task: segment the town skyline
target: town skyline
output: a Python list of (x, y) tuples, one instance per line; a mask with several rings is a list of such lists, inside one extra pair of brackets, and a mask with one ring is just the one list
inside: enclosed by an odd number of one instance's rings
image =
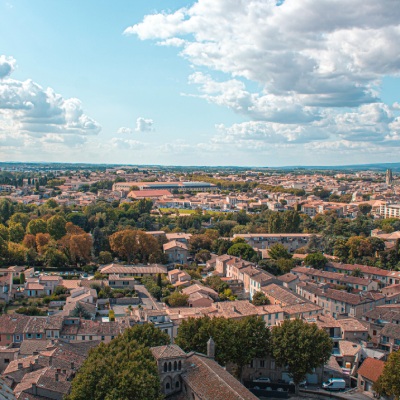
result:
[[(104, 1), (73, 5), (65, 1), (49, 4), (44, 1), (0, 0), (0, 33), (2, 48), (0, 55), (0, 153), (3, 161), (40, 162), (66, 162), (147, 165), (250, 166), (258, 167), (355, 165), (397, 161), (400, 128), (399, 109), (400, 65), (396, 57), (399, 40), (399, 16), (393, 0), (348, 5), (345, 1), (337, 2), (308, 0), (302, 8), (293, 1), (219, 1), (215, 7), (209, 0), (175, 1), (124, 2), (111, 8)], [(329, 21), (320, 16), (329, 14)]]

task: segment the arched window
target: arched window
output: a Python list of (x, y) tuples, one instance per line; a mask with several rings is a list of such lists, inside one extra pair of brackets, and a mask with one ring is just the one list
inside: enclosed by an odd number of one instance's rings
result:
[(166, 383), (166, 390), (170, 390), (170, 383)]
[(167, 372), (168, 367), (167, 362), (164, 362), (164, 372)]
[(182, 370), (181, 369), (182, 364), (180, 360), (178, 363), (178, 370)]
[(180, 386), (180, 384), (178, 380), (175, 385), (176, 388), (178, 389)]
[(172, 369), (172, 364), (170, 361), (168, 364), (168, 371), (171, 371)]
[(175, 360), (174, 365), (174, 371), (178, 370), (177, 369), (177, 363)]

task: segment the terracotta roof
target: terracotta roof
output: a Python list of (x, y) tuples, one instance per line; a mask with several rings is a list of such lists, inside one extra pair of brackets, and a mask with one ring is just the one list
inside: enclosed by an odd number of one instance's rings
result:
[(169, 242), (164, 244), (163, 246), (163, 250), (165, 251), (176, 247), (180, 248), (184, 250), (188, 250), (188, 247), (183, 243), (176, 240), (173, 240)]
[(198, 397), (204, 400), (257, 400), (258, 398), (254, 395), (215, 361), (202, 355), (195, 354), (187, 356), (187, 370), (182, 376), (183, 380), (191, 387)]
[(166, 345), (164, 346), (159, 346), (150, 348), (151, 351), (154, 357), (154, 358), (158, 359), (171, 358), (185, 357), (187, 355), (186, 354), (179, 346), (175, 345)]
[(358, 374), (369, 380), (369, 381), (376, 382), (380, 376), (383, 372), (384, 367), (385, 363), (383, 361), (372, 358), (366, 358), (361, 366), (358, 370)]
[(297, 275), (290, 273), (288, 273), (281, 276), (278, 276), (277, 279), (283, 282), (284, 282), (288, 283), (293, 281), (297, 279), (298, 279)]
[(400, 325), (389, 323), (384, 326), (380, 333), (382, 335), (380, 336), (385, 336), (396, 339), (400, 339)]

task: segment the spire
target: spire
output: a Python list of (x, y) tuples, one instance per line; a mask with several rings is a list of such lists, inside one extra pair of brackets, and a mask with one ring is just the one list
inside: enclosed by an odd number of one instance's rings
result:
[(207, 357), (213, 359), (214, 359), (215, 355), (215, 343), (211, 336), (207, 343)]

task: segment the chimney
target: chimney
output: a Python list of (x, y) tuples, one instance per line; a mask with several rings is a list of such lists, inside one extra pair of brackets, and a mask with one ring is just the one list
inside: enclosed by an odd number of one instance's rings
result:
[(232, 306), (232, 310), (233, 312), (237, 312), (237, 310), (235, 306)]
[(19, 363), (17, 364), (18, 370), (19, 370), (23, 368), (23, 363)]
[(207, 357), (213, 359), (214, 359), (215, 355), (215, 343), (211, 336), (207, 343)]

